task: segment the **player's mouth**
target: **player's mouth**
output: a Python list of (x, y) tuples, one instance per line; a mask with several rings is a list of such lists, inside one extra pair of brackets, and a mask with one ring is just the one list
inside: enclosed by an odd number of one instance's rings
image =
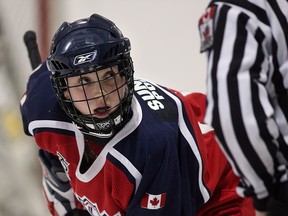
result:
[(94, 108), (94, 113), (93, 113), (95, 117), (100, 118), (104, 118), (108, 116), (109, 114), (110, 107), (106, 106), (102, 106), (104, 107), (99, 107), (95, 109)]

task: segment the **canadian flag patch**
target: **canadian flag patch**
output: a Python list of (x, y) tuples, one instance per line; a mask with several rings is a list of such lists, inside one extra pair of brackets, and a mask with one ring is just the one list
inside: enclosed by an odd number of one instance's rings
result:
[(214, 18), (215, 14), (216, 6), (209, 7), (199, 20), (199, 24), (198, 24), (200, 35), (201, 43), (201, 47), (200, 51), (203, 52), (211, 48), (214, 42), (214, 34), (213, 36), (214, 30)]
[(148, 209), (155, 210), (159, 209), (165, 206), (166, 198), (166, 193), (164, 193), (156, 195), (151, 194), (147, 193), (146, 192), (141, 201), (141, 207), (144, 208)]

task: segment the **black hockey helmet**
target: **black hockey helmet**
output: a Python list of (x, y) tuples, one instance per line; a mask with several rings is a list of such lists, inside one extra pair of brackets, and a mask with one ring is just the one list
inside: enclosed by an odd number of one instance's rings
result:
[[(68, 115), (78, 126), (83, 133), (95, 134), (99, 137), (111, 137), (116, 129), (124, 125), (128, 118), (130, 110), (133, 92), (133, 74), (134, 72), (132, 60), (130, 56), (130, 40), (124, 36), (114, 23), (106, 18), (97, 14), (94, 14), (88, 18), (83, 19), (70, 23), (64, 22), (60, 27), (54, 36), (52, 43), (50, 54), (47, 60), (47, 66), (51, 74), (52, 83), (55, 93), (60, 105)], [(119, 98), (119, 104), (117, 104), (117, 109), (104, 118), (95, 118), (91, 112), (89, 115), (80, 113), (74, 105), (73, 99), (67, 99), (64, 94), (70, 89), (67, 85), (67, 78), (75, 76), (84, 75), (90, 73), (96, 73), (100, 70), (114, 66), (118, 66), (119, 73), (125, 81), (125, 94), (124, 98)], [(101, 97), (104, 98), (111, 93), (108, 92), (102, 93)], [(89, 100), (86, 96), (87, 102)]]

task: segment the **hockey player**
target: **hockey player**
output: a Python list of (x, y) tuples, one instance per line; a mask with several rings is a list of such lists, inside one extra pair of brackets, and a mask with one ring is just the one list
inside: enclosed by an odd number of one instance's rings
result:
[(21, 101), (21, 110), (25, 134), (34, 136), (36, 143), (40, 147), (39, 157), (43, 170), (43, 189), (52, 215), (100, 215), (113, 216), (128, 215), (138, 216), (151, 215), (179, 216), (206, 215), (253, 215), (250, 201), (236, 196), (235, 189), (238, 181), (214, 139), (213, 130), (205, 130), (202, 135), (197, 120), (203, 120), (203, 105), (206, 97), (200, 95), (183, 97), (180, 93), (142, 79), (134, 79), (134, 71), (130, 51), (130, 42), (111, 21), (99, 15), (95, 14), (88, 18), (69, 23), (64, 22), (54, 36), (49, 57), (30, 77), (26, 93)]

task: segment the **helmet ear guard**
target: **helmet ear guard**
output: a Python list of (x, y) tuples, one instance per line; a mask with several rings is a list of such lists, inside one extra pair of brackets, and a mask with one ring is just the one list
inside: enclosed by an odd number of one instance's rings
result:
[[(116, 27), (114, 23), (100, 15), (94, 14), (89, 18), (76, 21), (72, 23), (64, 22), (54, 36), (51, 48), (51, 52), (46, 62), (49, 71), (51, 71), (51, 79), (53, 88), (58, 101), (60, 105), (73, 122), (77, 124), (82, 132), (95, 135), (102, 138), (110, 138), (115, 132), (117, 128), (123, 127), (130, 118), (131, 114), (130, 108), (133, 94), (134, 82), (133, 76), (134, 72), (133, 63), (129, 53), (131, 48), (129, 39), (124, 37), (120, 30)], [(119, 74), (125, 81), (125, 94), (123, 98), (119, 98), (120, 103), (116, 105), (117, 109), (112, 112), (106, 117), (100, 119), (92, 116), (91, 110), (89, 115), (80, 113), (74, 105), (75, 101), (65, 95), (69, 89), (67, 85), (67, 78), (92, 73), (96, 73), (100, 70), (118, 65)], [(103, 99), (105, 100), (105, 96), (101, 90)], [(122, 87), (117, 87), (117, 92)], [(86, 98), (87, 104), (90, 99)]]

